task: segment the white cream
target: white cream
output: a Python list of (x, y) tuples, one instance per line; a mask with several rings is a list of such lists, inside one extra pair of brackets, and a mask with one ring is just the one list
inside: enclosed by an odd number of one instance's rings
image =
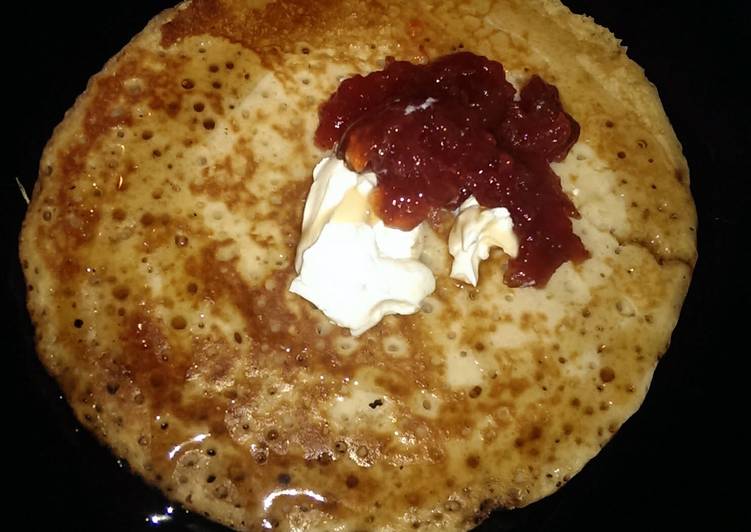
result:
[(507, 254), (514, 258), (518, 253), (518, 240), (513, 231), (513, 224), (509, 211), (504, 208), (483, 209), (472, 195), (459, 208), (457, 217), (449, 235), (448, 245), (450, 254), (454, 257), (450, 277), (477, 286), (480, 261), (488, 258), (492, 247), (500, 247)]
[(301, 240), (298, 246), (296, 261), (297, 276), (291, 283), (290, 290), (311, 302), (336, 324), (350, 329), (353, 335), (359, 335), (376, 324), (387, 314), (410, 314), (418, 311), (421, 300), (435, 290), (435, 280), (431, 271), (420, 261), (422, 224), (409, 232), (386, 227), (370, 210), (367, 197), (377, 182), (373, 173), (358, 174), (347, 169), (343, 162), (333, 157), (326, 157), (314, 169), (313, 182), (304, 210)]
[(422, 104), (418, 105), (413, 105), (411, 104), (406, 106), (404, 113), (405, 116), (410, 114), (417, 110), (425, 110), (432, 106), (432, 104), (439, 101), (429, 96)]
[[(422, 300), (435, 290), (435, 279), (430, 269), (419, 260), (422, 250), (422, 224), (409, 232), (387, 227), (370, 209), (368, 196), (377, 183), (375, 174), (370, 172), (359, 174), (348, 169), (343, 161), (330, 156), (322, 159), (314, 169), (313, 182), (304, 209), (301, 239), (297, 249), (295, 265), (298, 275), (291, 283), (290, 290), (311, 302), (337, 325), (348, 328), (355, 337), (373, 327), (387, 314), (411, 314), (418, 311)], [(449, 236), (448, 248), (454, 259), (450, 277), (477, 286), (479, 262), (488, 258), (492, 247), (499, 247), (514, 258), (518, 252), (518, 240), (513, 232), (513, 224), (508, 210), (504, 208), (482, 209), (474, 197), (470, 197), (458, 208), (456, 220)], [(426, 100), (424, 107), (433, 103)]]

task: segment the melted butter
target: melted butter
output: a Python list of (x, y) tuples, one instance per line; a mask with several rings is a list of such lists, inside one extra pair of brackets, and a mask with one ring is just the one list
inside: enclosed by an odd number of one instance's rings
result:
[(370, 210), (367, 198), (356, 188), (351, 188), (344, 196), (341, 202), (333, 212), (330, 221), (337, 223), (359, 223), (364, 222), (369, 223), (374, 218), (374, 214)]

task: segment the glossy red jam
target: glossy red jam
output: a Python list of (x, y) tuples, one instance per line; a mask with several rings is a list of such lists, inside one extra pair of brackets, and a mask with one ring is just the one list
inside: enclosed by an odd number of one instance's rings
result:
[(589, 255), (572, 228), (571, 218), (579, 214), (561, 188), (559, 177), (551, 170), (549, 162), (562, 160), (579, 136), (579, 127), (573, 118), (563, 111), (556, 88), (533, 75), (515, 101), (516, 89), (506, 81), (502, 64), (467, 52), (444, 56), (424, 66), (401, 61), (389, 61), (384, 70), (344, 80), (329, 100), (322, 105), (314, 141), (323, 149), (335, 148), (353, 171), (373, 170), (379, 181), (372, 199), (377, 213), (391, 228), (411, 229), (427, 218), (432, 209), (454, 209), (472, 194), (483, 207), (506, 207), (510, 212), (520, 244), (519, 256), (509, 261), (504, 280), (508, 286), (544, 286), (558, 267), (565, 261), (581, 262)]

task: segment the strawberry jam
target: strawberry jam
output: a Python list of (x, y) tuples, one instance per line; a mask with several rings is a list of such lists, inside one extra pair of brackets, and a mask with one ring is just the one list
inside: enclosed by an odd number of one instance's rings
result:
[(389, 60), (384, 70), (346, 79), (320, 109), (315, 141), (321, 149), (334, 149), (353, 171), (374, 171), (379, 182), (371, 198), (375, 211), (387, 226), (408, 230), (415, 227), (435, 209), (455, 209), (472, 194), (484, 208), (505, 207), (510, 211), (520, 246), (518, 256), (509, 261), (504, 280), (508, 286), (544, 286), (560, 264), (569, 260), (579, 263), (589, 256), (579, 238), (573, 233), (571, 219), (580, 215), (562, 189), (559, 178), (552, 170), (549, 163), (563, 160), (579, 135), (579, 124), (563, 110), (556, 88), (534, 75), (518, 94), (506, 78), (502, 64), (468, 52), (447, 55), (425, 65)]

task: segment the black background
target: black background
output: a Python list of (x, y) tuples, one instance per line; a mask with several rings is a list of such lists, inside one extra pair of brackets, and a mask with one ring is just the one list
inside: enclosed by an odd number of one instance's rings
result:
[[(692, 188), (699, 214), (699, 264), (670, 348), (658, 367), (644, 405), (597, 457), (556, 494), (521, 511), (497, 512), (480, 530), (634, 530), (675, 529), (740, 530), (749, 488), (749, 446), (742, 436), (750, 419), (745, 367), (751, 352), (748, 342), (749, 278), (749, 235), (741, 209), (749, 209), (749, 88), (748, 83), (751, 19), (745, 2), (702, 2), (596, 1), (567, 1), (572, 10), (589, 14), (620, 37), (657, 88), (689, 161)], [(23, 283), (17, 257), (17, 237), (25, 207), (13, 178), (18, 177), (31, 193), (43, 145), (92, 74), (168, 3), (165, 1), (18, 4), (5, 17), (6, 32), (19, 34), (3, 43), (4, 91), (5, 168), (0, 178), (3, 260), (2, 291), (10, 313), (2, 323), (8, 328), (2, 368), (5, 483), (10, 490), (3, 518), (9, 529), (140, 531), (155, 527), (146, 523), (147, 515), (164, 512), (169, 503), (156, 491), (146, 486), (75, 422), (55, 383), (48, 377), (34, 355), (32, 330), (24, 308)], [(176, 508), (174, 519), (155, 528), (162, 530), (221, 530), (218, 526)]]

